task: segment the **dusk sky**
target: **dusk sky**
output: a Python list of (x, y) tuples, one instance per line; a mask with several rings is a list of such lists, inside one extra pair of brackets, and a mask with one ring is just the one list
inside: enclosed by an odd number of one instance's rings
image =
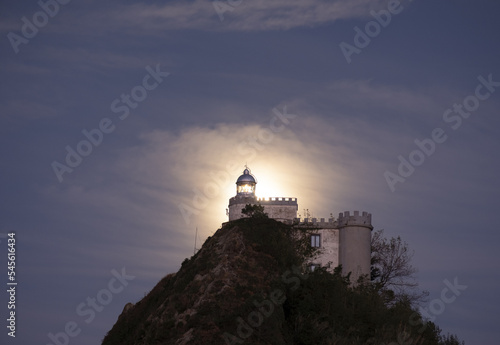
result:
[[(421, 288), (430, 291), (429, 302), (423, 304), (432, 320), (445, 331), (455, 334), (468, 345), (495, 345), (500, 337), (499, 181), (500, 169), (500, 3), (492, 0), (390, 0), (324, 0), (124, 1), (70, 0), (9, 1), (0, 2), (1, 60), (1, 155), (0, 283), (1, 344), (57, 344), (50, 335), (70, 344), (99, 344), (128, 302), (137, 303), (163, 276), (178, 270), (182, 261), (193, 254), (195, 233), (198, 228), (198, 247), (225, 222), (228, 199), (236, 194), (235, 182), (247, 163), (258, 182), (256, 189), (259, 196), (297, 197), (301, 218), (305, 209), (318, 218), (356, 210), (371, 212), (375, 230), (384, 229), (386, 236), (401, 236), (413, 250)], [(16, 339), (8, 337), (7, 233), (16, 233)], [(450, 285), (460, 286), (454, 299), (443, 302), (442, 291)]]

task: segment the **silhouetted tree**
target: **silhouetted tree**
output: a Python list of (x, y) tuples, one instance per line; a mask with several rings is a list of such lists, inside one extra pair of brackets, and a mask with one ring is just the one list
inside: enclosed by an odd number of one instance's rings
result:
[(466, 342), (460, 341), (456, 335), (448, 334), (445, 336), (441, 335), (440, 338), (441, 338), (439, 344), (442, 345), (465, 345), (465, 343)]
[(267, 218), (268, 216), (264, 212), (264, 206), (258, 204), (250, 205), (252, 204), (247, 204), (242, 210), (242, 214), (243, 214), (249, 217), (254, 217), (260, 218), (258, 217), (263, 217)]
[(410, 250), (408, 244), (399, 237), (387, 239), (383, 235), (383, 230), (378, 230), (373, 233), (371, 243), (372, 254), (371, 261), (371, 278), (388, 302), (399, 301), (409, 302), (411, 304), (417, 304), (424, 301), (428, 294), (427, 292), (418, 290), (418, 283), (415, 276), (417, 269), (412, 266), (411, 262), (414, 252)]

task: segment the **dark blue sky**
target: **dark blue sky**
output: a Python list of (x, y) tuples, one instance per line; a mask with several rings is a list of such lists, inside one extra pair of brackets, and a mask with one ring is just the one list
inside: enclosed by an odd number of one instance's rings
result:
[[(499, 210), (500, 87), (499, 6), (495, 1), (400, 1), (387, 25), (375, 33), (366, 47), (356, 47), (355, 34), (375, 18), (369, 12), (385, 13), (394, 1), (352, 0), (348, 1), (298, 0), (218, 2), (232, 8), (219, 17), (211, 1), (115, 1), (75, 0), (62, 4), (44, 0), (53, 16), (41, 14), (38, 2), (5, 1), (0, 5), (1, 55), (0, 129), (2, 186), (0, 234), (16, 232), (18, 244), (17, 343), (50, 344), (49, 334), (61, 333), (68, 322), (75, 322), (80, 331), (69, 344), (98, 344), (128, 301), (136, 303), (166, 274), (177, 271), (183, 259), (192, 255), (196, 226), (201, 242), (223, 223), (228, 200), (235, 192), (233, 184), (247, 162), (258, 179), (257, 193), (266, 196), (297, 196), (302, 217), (306, 208), (319, 218), (353, 209), (372, 212), (375, 229), (385, 229), (386, 236), (401, 236), (415, 251), (414, 262), (422, 288), (431, 292), (427, 309), (437, 310), (446, 279), (468, 287), (435, 315), (435, 322), (447, 332), (455, 333), (469, 345), (494, 345), (500, 336), (497, 326), (500, 284), (496, 216)], [(122, 290), (110, 282), (123, 267), (131, 277)], [(108, 303), (92, 318), (87, 298), (97, 298)], [(339, 46), (343, 41), (357, 50), (348, 63)], [(7, 315), (7, 293), (0, 295), (0, 315)], [(67, 147), (84, 156), (66, 163)], [(429, 140), (437, 128), (445, 142)], [(0, 237), (0, 254), (7, 251), (7, 240)], [(3, 329), (0, 339), (13, 343)], [(0, 256), (1, 267), (7, 267), (6, 255)], [(402, 176), (398, 170), (402, 157), (405, 167)], [(109, 289), (120, 290), (106, 300)], [(27, 28), (37, 21), (36, 34)], [(414, 140), (428, 144), (420, 150)], [(0, 280), (6, 286), (5, 268)]]

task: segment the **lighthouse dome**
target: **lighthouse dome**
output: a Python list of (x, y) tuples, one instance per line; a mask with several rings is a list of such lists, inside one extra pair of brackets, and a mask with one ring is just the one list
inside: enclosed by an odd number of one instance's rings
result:
[(237, 188), (237, 195), (242, 196), (248, 197), (249, 196), (255, 196), (255, 187), (257, 182), (256, 181), (255, 177), (250, 173), (250, 169), (246, 166), (244, 170), (242, 175), (238, 178), (236, 182)]
[(247, 167), (243, 172), (243, 174), (237, 179), (236, 183), (256, 183), (256, 181), (253, 175), (251, 174), (249, 169)]

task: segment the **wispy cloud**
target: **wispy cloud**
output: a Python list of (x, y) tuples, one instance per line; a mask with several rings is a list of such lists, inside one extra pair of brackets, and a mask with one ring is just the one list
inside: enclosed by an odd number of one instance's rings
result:
[(424, 92), (411, 90), (406, 87), (394, 85), (381, 85), (369, 80), (341, 80), (330, 83), (325, 90), (335, 96), (336, 100), (353, 108), (365, 108), (374, 107), (401, 111), (422, 112), (426, 112), (432, 109), (436, 109), (435, 95), (432, 97)]
[[(129, 34), (142, 34), (146, 32), (164, 35), (165, 30), (200, 30), (248, 32), (253, 31), (285, 30), (303, 27), (311, 27), (331, 23), (340, 19), (369, 16), (370, 10), (381, 8), (386, 4), (388, 0), (338, 0), (334, 1), (318, 0), (244, 0), (232, 10), (225, 13), (223, 22), (221, 21), (212, 1), (202, 0), (184, 1), (169, 2), (165, 4), (153, 4), (139, 3), (128, 5), (118, 4), (112, 8), (91, 1), (85, 8), (81, 8), (62, 19), (70, 30), (92, 23), (92, 27), (102, 30), (124, 30)], [(68, 7), (67, 12), (72, 11)]]
[[(71, 176), (72, 187), (65, 189), (64, 185), (53, 187), (50, 194), (63, 196), (62, 200), (73, 205), (82, 204), (92, 213), (102, 209), (133, 227), (153, 228), (152, 236), (160, 235), (164, 231), (174, 231), (177, 235), (192, 231), (197, 224), (203, 225), (203, 234), (210, 235), (224, 220), (228, 199), (235, 194), (235, 180), (248, 163), (260, 181), (257, 187), (257, 193), (274, 193), (267, 196), (300, 197), (300, 206), (317, 210), (318, 216), (327, 217), (336, 207), (336, 201), (327, 200), (332, 193), (341, 196), (366, 187), (369, 171), (366, 167), (382, 169), (381, 163), (369, 152), (375, 131), (380, 134), (380, 130), (347, 121), (334, 125), (313, 115), (299, 114), (295, 123), (281, 133), (275, 133), (270, 142), (255, 140), (265, 130), (269, 120), (261, 124), (220, 124), (211, 128), (191, 127), (177, 133), (165, 130), (155, 130), (141, 134), (142, 144), (122, 151), (116, 159), (103, 161), (92, 168), (95, 173)], [(187, 225), (179, 208), (180, 203), (195, 209)], [(206, 207), (193, 206), (193, 199), (197, 193), (205, 196), (208, 202)], [(215, 183), (218, 187), (210, 195), (205, 192), (205, 186)], [(125, 229), (112, 227), (106, 231), (112, 237)], [(328, 184), (323, 183), (325, 172), (329, 177)], [(354, 126), (359, 137), (352, 135)], [(364, 198), (371, 198), (365, 191)]]

